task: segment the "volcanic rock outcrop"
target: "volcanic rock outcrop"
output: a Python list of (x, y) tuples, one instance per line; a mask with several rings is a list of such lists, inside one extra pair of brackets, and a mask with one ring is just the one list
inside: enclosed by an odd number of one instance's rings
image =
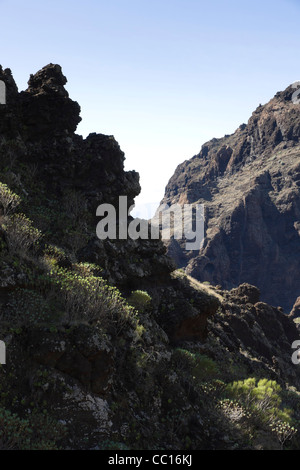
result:
[[(48, 205), (47, 211), (53, 211), (54, 200), (60, 205), (60, 214), (67, 212), (66, 217), (73, 226), (72, 231), (78, 242), (78, 235), (83, 228), (85, 215), (89, 214), (90, 227), (85, 227), (86, 241), (83, 236), (75, 248), (77, 259), (100, 263), (108, 280), (126, 286), (130, 281), (130, 288), (134, 288), (135, 280), (138, 284), (142, 278), (163, 275), (171, 271), (174, 267), (171, 259), (165, 255), (165, 248), (159, 240), (146, 240), (144, 244), (131, 240), (122, 240), (117, 249), (107, 240), (98, 240), (95, 230), (99, 218), (96, 218), (96, 209), (101, 203), (111, 204), (116, 208), (118, 221), (119, 196), (126, 196), (128, 207), (134, 204), (134, 198), (140, 193), (139, 174), (135, 171), (124, 171), (124, 153), (113, 136), (92, 133), (85, 139), (75, 133), (77, 125), (81, 120), (79, 103), (71, 100), (65, 86), (67, 80), (62, 71), (60, 65), (51, 63), (30, 77), (27, 89), (19, 93), (10, 69), (0, 69), (0, 78), (6, 85), (6, 105), (0, 105), (0, 168), (6, 168), (5, 182), (17, 191), (25, 194), (27, 199), (42, 197), (41, 205)], [(54, 226), (60, 216), (59, 214), (39, 226), (41, 219), (35, 221), (35, 214), (30, 215), (41, 230), (47, 222), (47, 230), (58, 230)], [(31, 190), (25, 189), (24, 180), (16, 171), (18, 164), (28, 168), (27, 177), (30, 182)], [(43, 196), (36, 191), (42, 182), (43, 188)], [(49, 196), (44, 200), (46, 192)]]
[(267, 104), (258, 106), (247, 123), (240, 126), (233, 134), (209, 141), (203, 145), (199, 154), (179, 165), (167, 185), (163, 202), (170, 204), (205, 203), (205, 239), (200, 251), (185, 251), (184, 243), (177, 240), (168, 243), (168, 251), (180, 267), (184, 267), (187, 273), (201, 281), (206, 281), (230, 290), (245, 281), (259, 287), (263, 301), (282, 307), (288, 313), (299, 295), (300, 257), (300, 106), (294, 98), (295, 88), (290, 85), (285, 91), (277, 93)]
[[(273, 379), (295, 423), (300, 421), (300, 410), (298, 365), (291, 360), (293, 342), (299, 339), (298, 323), (262, 300), (259, 288), (244, 282), (229, 291), (202, 283), (175, 267), (161, 240), (121, 239), (98, 239), (96, 235), (96, 209), (102, 202), (118, 207), (119, 196), (127, 196), (129, 207), (140, 190), (138, 173), (124, 171), (124, 155), (114, 137), (94, 133), (84, 139), (74, 132), (79, 121), (80, 106), (70, 99), (64, 87), (66, 80), (59, 65), (50, 64), (30, 77), (28, 90), (19, 93), (10, 70), (0, 68), (0, 78), (6, 85), (6, 104), (0, 104), (0, 342), (6, 349), (6, 364), (0, 367), (0, 449), (74, 449), (125, 450), (155, 449), (189, 451), (195, 449), (278, 448), (282, 443), (272, 429), (266, 429), (271, 410), (274, 420), (281, 416), (279, 394), (270, 411), (269, 395), (258, 402), (256, 416), (248, 412), (245, 404), (226, 400), (231, 386), (237, 379), (253, 383), (262, 377), (264, 385)], [(235, 150), (222, 149), (212, 164), (206, 164), (212, 182), (218, 173), (225, 175), (231, 158), (239, 158)], [(255, 204), (257, 192), (263, 198), (271, 183), (265, 170), (257, 178), (257, 190), (247, 196), (247, 211)], [(297, 147), (297, 140), (286, 148), (288, 163)], [(243, 155), (241, 149), (241, 162), (235, 161), (231, 169), (247, 167)], [(286, 233), (286, 228), (277, 225), (279, 241)], [(290, 206), (290, 218), (293, 222), (296, 206)], [(212, 183), (207, 183), (205, 191), (212, 191)], [(229, 218), (228, 228), (233, 230), (234, 225)], [(291, 232), (290, 242), (298, 245)], [(280, 139), (275, 131), (274, 143)], [(271, 175), (274, 164), (267, 168)]]

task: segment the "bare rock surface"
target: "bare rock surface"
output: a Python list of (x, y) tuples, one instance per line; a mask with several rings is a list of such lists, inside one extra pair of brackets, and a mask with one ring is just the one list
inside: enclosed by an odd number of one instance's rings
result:
[(292, 98), (295, 89), (290, 85), (285, 91), (277, 93), (268, 103), (255, 109), (247, 124), (242, 125), (232, 134), (219, 139), (213, 139), (203, 145), (199, 154), (179, 165), (167, 185), (163, 202), (168, 204), (201, 203), (205, 204), (205, 240), (201, 250), (186, 252), (184, 244), (174, 240), (168, 244), (168, 252), (186, 272), (199, 280), (221, 285), (228, 290), (244, 283), (249, 283), (259, 287), (263, 300), (276, 306), (282, 306), (288, 314), (299, 294), (300, 262), (300, 123), (299, 104), (295, 104)]

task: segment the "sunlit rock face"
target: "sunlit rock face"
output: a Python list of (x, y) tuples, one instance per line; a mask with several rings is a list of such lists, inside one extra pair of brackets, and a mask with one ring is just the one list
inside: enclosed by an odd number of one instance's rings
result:
[(300, 107), (295, 96), (295, 88), (291, 85), (285, 91), (277, 93), (267, 104), (256, 109), (247, 123), (242, 125), (232, 134), (219, 139), (213, 139), (203, 145), (199, 154), (179, 165), (167, 185), (163, 202), (170, 204), (179, 203), (205, 203), (205, 240), (201, 250), (186, 252), (183, 244), (175, 240), (168, 244), (168, 253), (174, 257), (180, 267), (185, 267), (187, 272), (199, 280), (221, 285), (228, 290), (244, 282), (258, 286), (263, 300), (277, 306), (282, 306), (287, 314), (299, 295), (300, 259)]

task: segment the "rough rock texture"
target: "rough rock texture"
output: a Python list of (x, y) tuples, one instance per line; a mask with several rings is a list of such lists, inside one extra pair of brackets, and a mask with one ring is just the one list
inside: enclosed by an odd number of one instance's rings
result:
[[(245, 282), (228, 292), (199, 282), (181, 270), (174, 270), (174, 265), (161, 240), (99, 240), (95, 235), (97, 206), (104, 202), (118, 206), (119, 195), (127, 195), (130, 206), (140, 189), (138, 173), (124, 171), (124, 155), (115, 139), (101, 134), (91, 134), (85, 139), (74, 133), (79, 117), (79, 106), (70, 100), (64, 88), (66, 81), (59, 66), (50, 64), (30, 78), (27, 91), (19, 93), (9, 70), (0, 70), (0, 77), (7, 85), (7, 104), (0, 107), (0, 276), (0, 340), (6, 342), (7, 362), (0, 370), (0, 427), (0, 449), (81, 449), (172, 450), (256, 448), (255, 438), (260, 431), (266, 432), (272, 448), (279, 448), (278, 438), (265, 428), (266, 418), (258, 424), (235, 409), (223, 410), (223, 393), (228, 383), (253, 377), (277, 380), (296, 421), (300, 420), (298, 366), (291, 361), (291, 343), (300, 338), (297, 325), (279, 309), (262, 302), (259, 289)], [(4, 197), (20, 196), (21, 202), (10, 215), (4, 214)], [(132, 290), (139, 290), (141, 303), (132, 310)], [(14, 217), (23, 215), (28, 218), (25, 226), (12, 224)], [(35, 227), (41, 231), (40, 238), (28, 247), (25, 242), (36, 234)], [(219, 156), (221, 169), (231, 154), (222, 151)], [(270, 443), (260, 439), (259, 446), (270, 449)], [(12, 248), (11, 237), (22, 243)]]
[(295, 304), (294, 304), (292, 309), (289, 315), (291, 318), (295, 318), (300, 317), (300, 297), (297, 297)]
[(279, 92), (267, 104), (256, 109), (247, 123), (240, 126), (234, 134), (211, 140), (203, 145), (199, 154), (179, 165), (167, 186), (163, 203), (205, 203), (205, 238), (202, 250), (186, 252), (183, 245), (176, 240), (169, 243), (168, 251), (180, 267), (186, 267), (186, 272), (199, 280), (221, 285), (228, 290), (244, 282), (258, 286), (263, 300), (274, 305), (281, 305), (288, 313), (299, 293), (300, 259), (300, 106), (292, 101), (292, 96), (295, 90), (290, 86), (283, 92)]
[(71, 100), (64, 86), (67, 82), (66, 78), (62, 73), (60, 65), (49, 64), (34, 75), (30, 76), (27, 90), (20, 94), (22, 118), (23, 122), (27, 124), (25, 130), (28, 139), (34, 140), (52, 136), (73, 133), (81, 119), (79, 115), (80, 109), (78, 103)]
[[(294, 367), (291, 361), (292, 343), (299, 334), (297, 327), (282, 310), (271, 306), (263, 302), (258, 301), (254, 304), (255, 299), (246, 299), (244, 295), (240, 296), (237, 288), (230, 291), (219, 291), (222, 295), (223, 299), (221, 307), (213, 318), (209, 320), (209, 338), (208, 345), (203, 348), (211, 348), (212, 357), (217, 358), (223, 348), (228, 349), (236, 360), (236, 365), (244, 363), (250, 367), (251, 373), (255, 375), (256, 360), (262, 369), (269, 372), (273, 378), (277, 377), (280, 381), (286, 379), (294, 383), (299, 383), (298, 369)], [(217, 339), (221, 349), (214, 350), (214, 342), (213, 338)], [(249, 285), (247, 287), (256, 290), (254, 286)]]
[(213, 317), (220, 305), (220, 298), (215, 293), (209, 289), (205, 288), (192, 278), (184, 276), (180, 271), (172, 272), (173, 283), (169, 286), (161, 287), (158, 289), (160, 300), (158, 311), (165, 313), (159, 315), (159, 323), (167, 333), (173, 344), (177, 344), (182, 341), (195, 340), (205, 341), (207, 337), (207, 320)]
[[(51, 367), (68, 375), (76, 380), (82, 385), (94, 393), (105, 396), (109, 388), (111, 379), (114, 372), (114, 353), (105, 342), (99, 333), (87, 325), (76, 326), (68, 335), (65, 331), (58, 331), (55, 335), (46, 329), (38, 328), (33, 328), (28, 335), (28, 352), (32, 359), (39, 364)], [(41, 336), (43, 340), (41, 343)]]
[[(19, 93), (10, 70), (0, 70), (0, 78), (5, 82), (7, 90), (7, 104), (0, 106), (0, 159), (1, 167), (11, 169), (6, 174), (6, 182), (31, 200), (40, 198), (41, 206), (48, 204), (47, 211), (53, 211), (54, 202), (60, 205), (61, 210), (56, 219), (65, 213), (63, 224), (66, 218), (73, 224), (74, 246), (78, 259), (99, 263), (105, 271), (105, 275), (110, 281), (126, 287), (129, 282), (132, 290), (141, 278), (165, 276), (175, 267), (172, 260), (165, 255), (165, 248), (159, 240), (140, 242), (129, 240), (122, 240), (117, 247), (108, 240), (99, 240), (96, 236), (96, 226), (100, 219), (96, 217), (96, 209), (101, 203), (111, 204), (116, 208), (118, 221), (119, 196), (127, 196), (128, 209), (134, 202), (134, 198), (140, 193), (139, 174), (135, 171), (124, 171), (124, 163), (125, 157), (114, 137), (101, 134), (92, 133), (85, 139), (74, 132), (80, 120), (80, 107), (77, 102), (71, 100), (64, 86), (67, 80), (58, 64), (49, 64), (35, 74), (30, 76), (27, 90)], [(55, 213), (50, 220), (36, 220), (36, 214), (31, 215), (40, 229), (51, 230), (51, 225), (55, 225)], [(19, 165), (27, 166), (27, 176), (29, 184), (25, 189), (24, 180), (15, 169)], [(90, 226), (85, 228), (86, 239), (79, 237), (82, 221), (88, 213), (90, 218)], [(43, 194), (37, 194), (37, 188), (43, 185)]]
[[(157, 302), (165, 304), (164, 311), (156, 314), (157, 321), (165, 326), (172, 341), (184, 334), (185, 338), (204, 339), (206, 335), (207, 318), (216, 311), (217, 305), (208, 300), (209, 307), (201, 305), (191, 306), (184, 297), (173, 304), (178, 282), (170, 278), (170, 274), (176, 267), (172, 259), (166, 255), (166, 248), (160, 240), (99, 240), (95, 234), (97, 224), (96, 209), (101, 203), (111, 204), (116, 208), (118, 225), (119, 196), (128, 196), (127, 207), (134, 205), (134, 198), (140, 193), (139, 176), (136, 171), (124, 171), (124, 154), (113, 136), (92, 133), (85, 139), (74, 132), (79, 121), (80, 105), (70, 99), (65, 87), (67, 80), (58, 64), (49, 64), (30, 77), (27, 90), (19, 93), (10, 70), (1, 71), (1, 76), (7, 87), (7, 104), (0, 109), (9, 124), (13, 134), (8, 136), (7, 127), (0, 132), (0, 168), (5, 169), (3, 181), (27, 200), (24, 207), (37, 228), (51, 234), (45, 242), (55, 243), (69, 252), (73, 261), (96, 263), (101, 267), (101, 275), (127, 295), (134, 289), (145, 289), (159, 298)], [(25, 273), (4, 261), (0, 273), (0, 299), (6, 300), (12, 289), (28, 287), (29, 281)], [(60, 259), (61, 267), (71, 267), (70, 259)], [(61, 366), (70, 370), (65, 357)], [(169, 295), (172, 300), (169, 305), (165, 300)], [(158, 294), (158, 287), (164, 286)], [(25, 172), (21, 175), (23, 167)]]

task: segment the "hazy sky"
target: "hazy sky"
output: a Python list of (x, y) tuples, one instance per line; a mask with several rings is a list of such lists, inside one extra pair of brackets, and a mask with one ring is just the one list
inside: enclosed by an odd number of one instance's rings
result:
[(299, 26), (300, 0), (265, 1), (261, 0), (209, 0), (108, 0), (0, 0), (1, 27), (0, 32), (1, 44), (0, 65), (11, 69), (20, 91), (26, 88), (29, 75), (51, 62), (60, 64), (69, 81), (66, 86), (71, 98), (79, 102), (83, 121), (76, 131), (84, 136), (92, 132), (114, 135), (126, 156), (126, 169), (134, 169), (140, 173), (142, 192), (135, 203), (159, 202), (163, 196), (165, 186), (178, 164), (198, 153), (203, 143), (212, 138), (232, 133), (241, 123), (246, 122), (256, 107), (268, 101), (274, 94), (300, 78), (299, 63), (300, 30)]

